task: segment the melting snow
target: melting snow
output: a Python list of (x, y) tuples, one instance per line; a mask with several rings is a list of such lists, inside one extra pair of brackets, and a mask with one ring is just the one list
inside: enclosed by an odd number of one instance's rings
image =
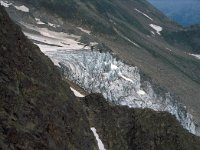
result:
[(95, 128), (93, 126), (91, 129), (96, 139), (98, 144), (99, 150), (106, 150), (104, 147), (104, 145), (99, 137), (99, 135), (97, 133)]
[(91, 31), (83, 29), (84, 28), (78, 27), (76, 28), (80, 29), (83, 33), (84, 32), (88, 34), (92, 33), (91, 32)]
[[(40, 44), (38, 44), (35, 42), (36, 45), (38, 45), (43, 52), (49, 51), (66, 50), (78, 50), (83, 48), (85, 46), (81, 44), (77, 41), (80, 39), (80, 36), (70, 35), (66, 33), (62, 32), (55, 32), (50, 30), (46, 28), (39, 28), (35, 26), (29, 25), (27, 25), (23, 23), (23, 27), (24, 26), (29, 29), (40, 33), (36, 34), (37, 33), (30, 33), (24, 32), (25, 35), (30, 39), (35, 40), (33, 41), (43, 42)], [(85, 47), (84, 49), (86, 49)]]
[(151, 26), (157, 33), (158, 34), (160, 35), (160, 32), (163, 30), (162, 27), (158, 26), (159, 25), (150, 24), (150, 28)]
[(190, 54), (189, 52), (189, 55), (196, 57), (194, 58), (200, 59), (200, 55), (196, 54)]
[(76, 97), (84, 97), (86, 96), (82, 94), (73, 88), (71, 86), (70, 88), (73, 92)]
[(23, 6), (14, 6), (16, 9), (24, 12), (29, 12), (29, 8), (25, 7), (27, 6), (21, 5)]
[(0, 1), (0, 4), (5, 7), (7, 8), (11, 5), (13, 4), (11, 3), (9, 3), (5, 1), (4, 3), (4, 1)]
[(135, 8), (136, 11), (143, 15), (147, 18), (151, 20), (152, 21), (154, 20), (146, 14), (139, 10)]

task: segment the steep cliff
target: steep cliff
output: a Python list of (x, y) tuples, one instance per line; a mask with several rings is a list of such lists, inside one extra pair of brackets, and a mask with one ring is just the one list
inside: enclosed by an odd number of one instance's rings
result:
[(81, 106), (67, 84), (62, 80), (58, 71), (49, 58), (42, 53), (37, 46), (33, 45), (23, 34), (20, 28), (13, 23), (9, 18), (4, 9), (0, 5), (0, 149), (44, 149), (80, 149), (91, 150), (96, 149), (96, 144), (84, 112)]

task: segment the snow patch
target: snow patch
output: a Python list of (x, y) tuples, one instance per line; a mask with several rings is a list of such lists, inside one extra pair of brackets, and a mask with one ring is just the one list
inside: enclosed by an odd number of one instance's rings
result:
[(139, 10), (135, 8), (135, 11), (139, 12), (141, 14), (152, 21), (154, 20), (146, 14)]
[(11, 5), (13, 4), (11, 3), (9, 3), (5, 1), (4, 3), (4, 1), (0, 1), (0, 4), (5, 7), (7, 8)]
[(154, 24), (150, 24), (150, 28), (151, 26), (157, 33), (157, 34), (161, 35), (161, 33), (160, 33), (163, 29), (163, 28), (159, 26)]
[(76, 27), (79, 29), (83, 32), (87, 33), (88, 34), (92, 33), (91, 32), (91, 31), (84, 29), (80, 27)]
[(35, 18), (35, 19), (37, 23), (37, 24), (41, 25), (46, 24), (39, 19), (40, 18)]
[(96, 128), (92, 127), (91, 129), (96, 139), (98, 144), (99, 150), (106, 150), (104, 147), (104, 145), (99, 137), (99, 136), (96, 131)]
[(18, 10), (19, 10), (23, 12), (27, 12), (25, 13), (29, 12), (29, 8), (23, 5), (21, 6), (13, 6)]
[(200, 54), (193, 54), (189, 53), (189, 55), (193, 56), (198, 59), (200, 59)]
[(82, 94), (73, 88), (71, 86), (70, 88), (73, 92), (76, 97), (84, 97), (86, 96)]
[(48, 25), (55, 28), (60, 27), (60, 25), (56, 25), (52, 23), (48, 22)]

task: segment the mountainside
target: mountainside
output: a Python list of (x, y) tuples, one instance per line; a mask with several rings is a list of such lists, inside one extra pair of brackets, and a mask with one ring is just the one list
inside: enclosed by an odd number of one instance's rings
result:
[[(192, 133), (199, 135), (200, 119), (199, 99), (200, 95), (200, 62), (198, 53), (197, 53), (199, 37), (194, 35), (196, 41), (194, 46), (189, 37), (180, 39), (185, 36), (178, 35), (177, 43), (171, 40), (174, 34), (179, 33), (184, 34), (185, 29), (170, 20), (151, 5), (146, 0), (129, 0), (125, 1), (117, 0), (94, 1), (90, 0), (80, 1), (71, 0), (51, 1), (42, 0), (38, 1), (12, 0), (8, 1), (1, 1), (12, 19), (16, 21), (22, 28), (26, 36), (39, 46), (42, 51), (51, 58), (55, 65), (61, 67), (63, 72), (67, 79), (77, 84), (89, 93), (96, 92), (101, 92), (106, 99), (118, 105), (127, 105), (131, 107), (150, 108), (159, 111), (167, 111), (176, 116), (183, 126)], [(94, 59), (97, 55), (99, 59)]]
[(75, 96), (73, 92), (79, 96), (78, 91), (72, 89), (61, 76), (60, 73), (47, 56), (46, 56), (29, 40), (25, 37), (20, 28), (11, 21), (4, 9), (0, 5), (0, 84), (0, 149), (23, 149), (21, 150), (34, 149), (85, 150), (95, 150), (104, 148), (114, 150), (128, 150), (133, 149), (137, 150), (156, 149), (200, 149), (200, 139), (190, 133), (182, 127), (173, 116), (165, 112), (158, 112), (147, 109), (134, 109), (123, 106), (119, 106), (109, 103), (99, 94), (93, 94), (81, 99)]
[(105, 101), (103, 97), (99, 95), (92, 94), (82, 99), (86, 108), (89, 118), (91, 126), (95, 126), (106, 149), (120, 150), (124, 149), (131, 150), (135, 149), (150, 150), (176, 150), (180, 149), (191, 150), (196, 150), (200, 148), (199, 139), (197, 139), (192, 136), (188, 136), (185, 131), (181, 129), (178, 122), (169, 114), (165, 112), (155, 112), (148, 109), (129, 109), (128, 107), (114, 106)]
[(0, 5), (0, 84), (0, 149), (55, 149), (79, 149), (92, 150), (97, 148), (94, 138), (91, 131), (82, 106), (80, 105), (67, 84), (62, 80), (58, 70), (54, 67), (52, 62), (34, 45), (24, 36), (19, 27), (12, 23), (8, 16), (2, 7)]

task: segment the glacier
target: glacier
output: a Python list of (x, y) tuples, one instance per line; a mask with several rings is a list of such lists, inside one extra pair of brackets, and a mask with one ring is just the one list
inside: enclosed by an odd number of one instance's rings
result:
[(148, 108), (152, 109), (156, 111), (166, 111), (174, 115), (184, 128), (188, 130), (193, 134), (197, 134), (197, 129), (194, 122), (192, 115), (188, 113), (187, 108), (176, 101), (170, 93), (168, 92), (161, 94), (156, 93), (152, 85), (149, 81), (142, 81), (139, 68), (136, 66), (131, 66), (126, 64), (120, 60), (116, 58), (109, 52), (101, 52), (97, 50), (92, 51), (87, 49), (81, 49), (79, 50), (68, 50), (48, 51), (44, 52), (55, 62), (58, 62), (64, 75), (67, 79), (72, 81), (81, 87), (89, 93), (100, 93), (109, 101), (118, 105), (125, 105), (131, 108)]

